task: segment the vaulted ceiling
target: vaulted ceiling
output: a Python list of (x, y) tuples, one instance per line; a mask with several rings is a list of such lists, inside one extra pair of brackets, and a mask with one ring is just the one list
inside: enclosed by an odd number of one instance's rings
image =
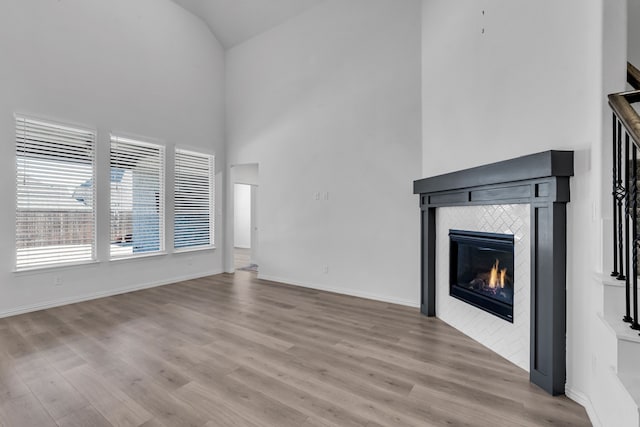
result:
[(326, 0), (172, 0), (205, 21), (223, 47), (228, 49), (249, 39), (261, 33), (279, 25)]

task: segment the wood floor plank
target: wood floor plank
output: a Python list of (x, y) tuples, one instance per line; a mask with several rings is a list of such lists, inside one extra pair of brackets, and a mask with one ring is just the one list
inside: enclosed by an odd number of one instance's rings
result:
[(31, 354), (12, 359), (14, 370), (21, 380), (27, 385), (32, 381), (36, 381), (57, 371), (51, 366), (46, 358), (37, 352), (30, 353)]
[(172, 426), (163, 423), (159, 420), (156, 418), (154, 418), (150, 420), (141, 425), (140, 427), (170, 427)]
[(186, 341), (182, 341), (174, 335), (147, 322), (129, 325), (130, 334), (137, 339), (138, 343), (153, 349), (163, 360), (186, 373), (190, 378), (204, 378), (212, 380), (228, 374), (240, 366), (237, 362), (217, 354), (213, 354), (207, 347), (190, 343)]
[(226, 376), (219, 379), (214, 383), (210, 383), (204, 384), (208, 392), (209, 401), (214, 401), (223, 402), (236, 412), (241, 413), (250, 419), (255, 424), (267, 426), (294, 427), (298, 426), (306, 420), (307, 416), (292, 406), (281, 403), (271, 397), (249, 387), (229, 376)]
[(24, 383), (18, 375), (14, 361), (7, 357), (0, 357), (0, 401), (7, 400), (31, 393), (29, 389)]
[(207, 277), (0, 320), (0, 427), (44, 426), (149, 427), (253, 427), (290, 426), (319, 427), (354, 426), (376, 427), (505, 426), (522, 427), (590, 425), (584, 409), (564, 396), (551, 397), (529, 382), (527, 373), (436, 318), (426, 318), (416, 309), (261, 280), (246, 271)]
[(112, 427), (112, 424), (107, 421), (104, 417), (91, 406), (88, 406), (77, 410), (57, 421), (58, 427)]
[[(87, 362), (65, 344), (55, 335), (55, 331), (46, 331), (26, 337), (27, 341), (38, 350), (37, 354), (48, 361), (48, 363), (58, 371), (65, 371), (74, 367), (83, 365)], [(59, 335), (60, 338), (65, 335)]]
[(24, 427), (53, 427), (57, 426), (56, 422), (51, 417), (33, 394), (29, 393), (18, 397), (0, 402), (0, 424), (9, 427), (17, 426)]
[(405, 396), (409, 394), (414, 385), (413, 382), (405, 381), (397, 377), (389, 376), (379, 370), (369, 369), (359, 359), (353, 360), (352, 355), (344, 355), (339, 353), (333, 348), (326, 349), (321, 355), (321, 360), (313, 359), (314, 350), (297, 346), (288, 351), (288, 353), (306, 361), (324, 372), (334, 372), (347, 378), (355, 383), (361, 384), (368, 388), (375, 387), (393, 393)]
[(89, 402), (71, 385), (58, 373), (53, 371), (44, 376), (33, 380), (27, 383), (28, 386), (53, 419), (57, 421), (72, 413), (88, 406)]
[(36, 350), (24, 337), (11, 326), (0, 330), (0, 347), (4, 353), (12, 357), (17, 358), (33, 354)]
[(251, 420), (251, 417), (247, 417), (244, 410), (239, 410), (237, 405), (228, 404), (227, 399), (222, 399), (212, 398), (212, 393), (209, 387), (204, 386), (196, 382), (193, 382), (186, 385), (177, 391), (177, 394), (194, 405), (203, 408), (212, 421), (209, 421), (206, 425), (212, 425), (218, 427), (261, 427), (262, 424)]
[(309, 417), (304, 423), (301, 427), (333, 427), (333, 424), (330, 423), (325, 420)]
[(136, 402), (119, 389), (112, 385), (88, 366), (81, 366), (66, 372), (65, 377), (74, 385), (99, 413), (115, 427), (136, 427), (143, 424), (154, 417)]
[(346, 426), (358, 427), (366, 424), (370, 421), (352, 413), (347, 409), (336, 405), (330, 402), (313, 395), (308, 392), (289, 384), (285, 381), (267, 376), (247, 368), (240, 368), (229, 375), (230, 377), (237, 380), (254, 389), (274, 398), (284, 404), (293, 405), (300, 411), (317, 420), (321, 420), (326, 424), (334, 426)]
[[(266, 375), (276, 378), (302, 390), (312, 391), (313, 395), (330, 402), (337, 408), (347, 408), (354, 414), (360, 417), (371, 420), (366, 424), (387, 426), (428, 427), (434, 425), (424, 420), (411, 419), (393, 408), (386, 405), (394, 401), (391, 397), (381, 405), (377, 401), (374, 405), (368, 396), (363, 398), (363, 390), (357, 387), (348, 389), (343, 386), (343, 378), (337, 379), (322, 368), (311, 367), (290, 355), (277, 353), (268, 349), (262, 352), (251, 351), (244, 354), (239, 353), (238, 357), (244, 365), (252, 367)], [(234, 347), (222, 348), (218, 346), (210, 345), (213, 350), (226, 353)]]
[(193, 379), (185, 373), (184, 369), (177, 368), (163, 359), (160, 355), (156, 355), (157, 352), (154, 346), (141, 346), (140, 341), (130, 336), (123, 336), (113, 340), (113, 354), (125, 362), (132, 366), (136, 366), (140, 371), (150, 376), (163, 385), (165, 389), (170, 390), (176, 389), (190, 382)]
[(106, 380), (121, 390), (133, 400), (154, 416), (159, 421), (167, 426), (184, 427), (200, 427), (209, 420), (202, 408), (195, 408), (184, 400), (177, 398), (173, 392), (168, 391), (159, 383), (152, 378), (123, 363), (118, 366), (103, 373)]

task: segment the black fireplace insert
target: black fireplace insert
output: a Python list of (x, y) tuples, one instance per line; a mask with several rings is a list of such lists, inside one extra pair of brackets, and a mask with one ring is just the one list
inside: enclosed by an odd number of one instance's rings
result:
[(458, 230), (449, 230), (450, 244), (450, 295), (506, 320), (513, 323), (514, 281), (514, 236), (510, 234), (500, 234)]

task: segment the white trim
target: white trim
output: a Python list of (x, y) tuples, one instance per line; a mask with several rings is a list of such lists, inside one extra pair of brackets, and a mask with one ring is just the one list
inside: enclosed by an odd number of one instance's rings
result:
[(218, 248), (214, 245), (208, 245), (204, 246), (198, 246), (179, 248), (174, 248), (172, 252), (173, 254), (177, 254), (195, 252), (201, 251), (214, 250)]
[[(172, 246), (174, 250), (195, 249), (202, 248), (207, 249), (215, 246), (216, 200), (216, 169), (215, 164), (216, 158), (214, 154), (175, 147), (173, 153), (173, 169), (172, 214)], [(185, 205), (182, 197), (178, 197), (183, 186), (187, 195), (196, 191), (207, 190), (208, 196), (208, 237), (209, 243), (205, 245), (197, 244), (193, 246), (192, 235), (185, 239), (182, 226), (177, 224), (178, 218), (186, 219), (191, 223), (189, 216), (193, 214), (192, 209), (204, 212), (205, 203), (201, 203), (197, 205)], [(193, 181), (187, 170), (183, 171), (181, 166), (189, 165), (206, 159), (208, 184), (202, 185), (203, 179), (198, 181), (199, 186)], [(197, 224), (191, 224), (196, 232), (204, 231), (198, 217)], [(184, 239), (191, 245), (180, 247), (175, 245)], [(188, 212), (183, 212), (186, 206)], [(196, 241), (201, 234), (197, 234)]]
[(191, 146), (183, 144), (174, 144), (174, 152), (179, 151), (188, 152), (189, 154), (204, 155), (210, 156), (215, 159), (216, 155), (215, 151), (201, 148), (195, 146)]
[(164, 256), (169, 255), (169, 252), (163, 250), (161, 251), (156, 251), (152, 252), (135, 254), (131, 255), (125, 255), (113, 257), (109, 258), (109, 262), (117, 262), (129, 260), (132, 260), (156, 257), (157, 256)]
[[(14, 113), (15, 142), (14, 146), (15, 172), (15, 199), (13, 225), (15, 248), (13, 260), (13, 272), (60, 266), (79, 265), (97, 261), (97, 209), (95, 205), (97, 180), (97, 130), (77, 126), (61, 122), (35, 118), (36, 117)], [(71, 245), (66, 245), (54, 239), (57, 233), (45, 224), (45, 233), (39, 235), (43, 244), (35, 247), (23, 247), (24, 237), (22, 226), (32, 231), (33, 223), (42, 225), (43, 218), (48, 218), (51, 208), (58, 211), (65, 219), (71, 212), (90, 215), (90, 219), (83, 218), (78, 225), (65, 224), (59, 232), (77, 231), (79, 226), (83, 229), (87, 226), (91, 227), (90, 234), (79, 237), (77, 242)], [(78, 205), (67, 205), (76, 195), (76, 190), (90, 182), (92, 204), (81, 209)], [(42, 212), (45, 216), (41, 218), (29, 218), (32, 212)], [(70, 182), (60, 178), (71, 170)], [(63, 260), (53, 256), (54, 252), (69, 259)], [(31, 156), (33, 150), (42, 153), (35, 157)], [(48, 208), (41, 206), (46, 200)], [(43, 190), (43, 185), (47, 187), (52, 186), (47, 190)], [(66, 196), (71, 191), (71, 200)], [(35, 196), (35, 207), (31, 202)], [(83, 247), (90, 251), (78, 250)]]
[(179, 282), (221, 274), (222, 269), (218, 269), (211, 271), (197, 274), (171, 278), (171, 279), (152, 282), (120, 288), (80, 296), (58, 299), (36, 304), (28, 305), (4, 311), (0, 311), (0, 318), (8, 317), (27, 313), (56, 307), (71, 304), (112, 296), (131, 292), (150, 288), (172, 284)]
[(618, 341), (626, 341), (636, 343), (640, 343), (640, 338), (636, 332), (633, 329), (629, 328), (629, 324), (623, 321), (621, 316), (614, 316), (612, 315), (606, 316), (599, 312), (595, 314), (604, 324), (608, 331), (616, 337)]
[[(112, 132), (110, 136), (109, 148), (110, 152), (109, 159), (110, 175), (114, 167), (114, 159), (119, 161), (120, 155), (129, 160), (134, 153), (149, 162), (149, 172), (153, 169), (157, 169), (157, 186), (146, 183), (140, 187), (145, 190), (157, 191), (156, 207), (158, 216), (158, 250), (136, 254), (121, 256), (110, 251), (110, 261), (149, 255), (162, 255), (167, 254), (167, 217), (167, 200), (168, 196), (167, 181), (167, 151), (166, 143), (160, 142), (153, 142), (152, 138), (136, 139), (117, 135)], [(129, 220), (133, 226), (136, 209), (133, 200), (137, 187), (132, 175), (131, 185), (131, 211), (133, 216)], [(110, 210), (114, 210), (114, 190), (112, 178), (109, 179), (110, 185), (109, 198)], [(116, 169), (133, 172), (138, 166), (122, 166), (118, 165)], [(117, 152), (121, 144), (130, 148), (114, 155), (114, 144)], [(110, 220), (110, 240), (113, 232), (114, 221), (112, 216)], [(147, 201), (143, 207), (148, 209)], [(154, 174), (148, 176), (153, 178)]]
[(53, 265), (46, 265), (38, 267), (34, 267), (21, 269), (13, 269), (11, 272), (16, 275), (22, 276), (23, 275), (44, 273), (52, 271), (60, 271), (72, 269), (76, 269), (78, 267), (88, 266), (100, 264), (100, 261), (96, 260), (89, 260), (91, 261), (86, 261)]
[(334, 293), (338, 294), (352, 296), (372, 300), (395, 304), (406, 306), (414, 308), (419, 308), (420, 306), (419, 302), (395, 298), (359, 291), (352, 290), (341, 288), (335, 288), (328, 286), (304, 283), (288, 279), (265, 275), (258, 273), (258, 279), (271, 281), (291, 285)]
[(109, 134), (111, 142), (112, 141), (133, 144), (139, 144), (148, 147), (161, 146), (164, 150), (169, 146), (168, 142), (164, 139), (122, 132), (110, 130)]
[(600, 420), (595, 410), (591, 401), (588, 396), (583, 393), (573, 389), (569, 386), (565, 384), (565, 395), (570, 399), (584, 407), (591, 422), (594, 427), (604, 427)]
[(29, 113), (25, 113), (17, 111), (13, 113), (14, 117), (14, 121), (19, 118), (27, 119), (44, 124), (50, 124), (59, 127), (67, 128), (71, 128), (80, 131), (90, 132), (96, 135), (98, 130), (96, 126), (91, 126), (84, 123), (76, 122), (70, 120), (64, 119), (54, 118), (49, 116)]

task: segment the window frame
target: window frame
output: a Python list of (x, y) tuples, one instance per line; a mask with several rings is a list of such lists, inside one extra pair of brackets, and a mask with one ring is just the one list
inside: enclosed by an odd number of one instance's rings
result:
[[(64, 121), (17, 112), (14, 115), (15, 135), (14, 146), (14, 174), (15, 180), (14, 184), (15, 198), (13, 228), (14, 243), (13, 260), (13, 273), (23, 273), (61, 269), (98, 263), (98, 215), (97, 204), (98, 134), (97, 129), (70, 121)], [(20, 174), (20, 159), (27, 159), (24, 155), (19, 155), (20, 144), (19, 139), (23, 140), (23, 151), (26, 146), (26, 130), (29, 122), (33, 128), (38, 126), (51, 129), (50, 133), (43, 133), (43, 138), (55, 137), (54, 128), (71, 134), (76, 133), (76, 138), (81, 135), (90, 136), (87, 140), (90, 148), (90, 178), (86, 181), (91, 181), (90, 197), (92, 201), (90, 210), (91, 220), (82, 224), (89, 224), (91, 228), (90, 247), (90, 256), (87, 258), (68, 261), (42, 263), (38, 264), (34, 263), (22, 266), (19, 263), (19, 225), (20, 215), (18, 214), (21, 195), (19, 186)], [(60, 143), (64, 143), (64, 139), (60, 138)], [(40, 140), (43, 146), (45, 141)], [(23, 133), (19, 133), (21, 128)], [(26, 170), (26, 166), (22, 167)]]
[[(174, 149), (174, 155), (173, 170), (174, 174), (173, 181), (173, 238), (172, 242), (173, 252), (177, 253), (198, 251), (216, 249), (215, 230), (216, 219), (215, 214), (216, 200), (215, 202), (216, 192), (215, 161), (216, 157), (213, 153), (190, 148), (184, 148), (176, 146)], [(176, 240), (178, 236), (177, 228), (178, 208), (178, 161), (179, 153), (196, 157), (206, 158), (209, 164), (208, 174), (209, 180), (209, 186), (208, 190), (209, 198), (208, 220), (209, 228), (209, 244), (186, 246), (176, 247)]]
[[(166, 206), (167, 198), (167, 187), (166, 183), (167, 167), (166, 145), (160, 141), (150, 138), (146, 138), (135, 136), (129, 136), (122, 133), (111, 132), (109, 136), (109, 161), (108, 165), (109, 181), (109, 235), (108, 239), (109, 245), (109, 249), (108, 253), (110, 262), (114, 262), (166, 255), (167, 251), (166, 241), (167, 237), (166, 227), (167, 223), (167, 210)], [(158, 150), (159, 157), (157, 163), (159, 167), (158, 182), (159, 187), (157, 192), (158, 196), (158, 203), (157, 207), (158, 211), (158, 250), (128, 253), (120, 255), (114, 255), (113, 250), (112, 232), (113, 220), (111, 217), (113, 210), (113, 190), (112, 185), (113, 153), (114, 143), (121, 143), (156, 149)], [(131, 188), (132, 193), (134, 187), (132, 183)], [(131, 211), (133, 215), (133, 207)], [(133, 219), (131, 223), (133, 226)]]

